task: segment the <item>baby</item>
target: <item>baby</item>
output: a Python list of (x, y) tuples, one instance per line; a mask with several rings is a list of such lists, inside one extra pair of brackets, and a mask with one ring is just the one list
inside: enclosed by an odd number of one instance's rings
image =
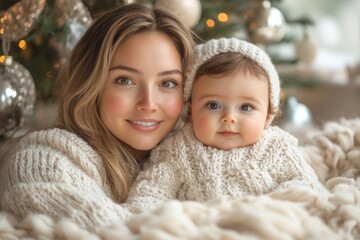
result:
[(279, 110), (280, 94), (280, 83), (278, 75), (268, 55), (260, 48), (250, 43), (233, 38), (229, 39), (222, 38), (209, 41), (196, 47), (194, 63), (192, 69), (188, 74), (185, 86), (185, 96), (189, 103), (189, 116), (190, 120), (177, 134), (161, 143), (151, 154), (149, 163), (137, 178), (129, 194), (128, 203), (134, 212), (155, 208), (163, 201), (172, 199), (202, 201), (207, 201), (223, 195), (234, 199), (248, 195), (257, 195), (267, 193), (275, 189), (286, 188), (295, 185), (305, 186), (320, 191), (324, 189), (310, 165), (303, 159), (297, 147), (297, 139), (277, 126), (269, 126)]

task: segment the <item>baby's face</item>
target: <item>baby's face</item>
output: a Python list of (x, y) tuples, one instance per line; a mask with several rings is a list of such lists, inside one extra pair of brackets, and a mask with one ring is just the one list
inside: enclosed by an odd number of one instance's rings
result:
[(268, 116), (269, 98), (269, 88), (268, 79), (263, 76), (253, 76), (240, 70), (218, 77), (211, 77), (207, 75), (202, 76), (194, 81), (191, 98), (191, 119), (193, 123), (195, 136), (200, 141), (206, 145), (220, 149), (227, 150), (237, 147), (242, 147), (251, 145), (260, 139), (264, 129), (270, 124), (270, 117)]

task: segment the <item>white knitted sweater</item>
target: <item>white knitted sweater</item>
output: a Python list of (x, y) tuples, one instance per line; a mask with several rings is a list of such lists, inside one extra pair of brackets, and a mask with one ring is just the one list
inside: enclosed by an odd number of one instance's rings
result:
[(89, 145), (76, 135), (64, 130), (55, 128), (31, 133), (23, 138), (16, 147), (2, 169), (0, 185), (1, 209), (22, 218), (31, 213), (42, 213), (57, 219), (69, 218), (83, 227), (94, 230), (115, 221), (120, 221), (129, 217), (130, 213), (124, 206), (116, 203), (110, 191), (110, 187), (107, 182), (106, 172), (101, 158)]
[(319, 191), (324, 191), (324, 188), (318, 180), (314, 171), (302, 157), (297, 148), (297, 139), (279, 128), (272, 126), (266, 129), (260, 141), (248, 147), (232, 149), (227, 151), (205, 146), (200, 142), (196, 140), (192, 130), (192, 125), (188, 123), (183, 129), (174, 136), (166, 140), (152, 151), (151, 157), (144, 170), (140, 173), (131, 190), (127, 202), (134, 212), (138, 212), (155, 208), (163, 201), (173, 199), (200, 201), (207, 201), (224, 195), (234, 199), (247, 195), (259, 195), (280, 188), (286, 188), (292, 185), (303, 185)]

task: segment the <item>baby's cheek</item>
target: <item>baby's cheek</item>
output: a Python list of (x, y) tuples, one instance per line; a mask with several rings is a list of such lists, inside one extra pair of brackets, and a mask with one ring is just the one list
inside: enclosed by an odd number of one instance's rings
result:
[(263, 122), (259, 120), (257, 121), (244, 121), (242, 125), (243, 129), (246, 133), (247, 136), (249, 140), (254, 141), (254, 142), (260, 139), (264, 129), (264, 124), (262, 123)]

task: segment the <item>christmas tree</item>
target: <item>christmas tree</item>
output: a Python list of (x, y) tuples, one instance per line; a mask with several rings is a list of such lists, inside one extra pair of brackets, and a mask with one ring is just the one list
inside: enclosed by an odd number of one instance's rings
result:
[[(58, 72), (64, 60), (69, 52), (80, 36), (79, 32), (85, 31), (91, 21), (106, 11), (113, 8), (132, 2), (138, 2), (146, 4), (161, 4), (173, 5), (174, 9), (177, 9), (176, 4), (181, 4), (185, 1), (178, 0), (170, 1), (159, 1), (139, 0), (135, 1), (115, 0), (39, 0), (2, 0), (0, 4), (0, 16), (4, 17), (5, 13), (14, 9), (17, 21), (13, 20), (11, 23), (18, 24), (9, 31), (13, 36), (10, 46), (10, 50), (9, 54), (17, 61), (30, 71), (35, 83), (36, 89), (36, 98), (46, 101), (53, 100), (56, 96), (54, 91)], [(202, 0), (200, 17), (192, 28), (197, 37), (196, 41), (205, 40), (216, 37), (225, 37), (236, 36), (240, 38), (247, 38), (245, 18), (251, 9), (259, 5), (263, 1), (239, 0)], [(2, 18), (3, 30), (6, 23)], [(278, 1), (275, 0), (270, 3), (276, 5)], [(3, 48), (0, 53), (4, 55)], [(18, 10), (22, 7), (23, 11)], [(187, 14), (188, 10), (183, 13)], [(188, 0), (184, 2), (192, 2)], [(199, 0), (192, 0), (195, 2)]]

